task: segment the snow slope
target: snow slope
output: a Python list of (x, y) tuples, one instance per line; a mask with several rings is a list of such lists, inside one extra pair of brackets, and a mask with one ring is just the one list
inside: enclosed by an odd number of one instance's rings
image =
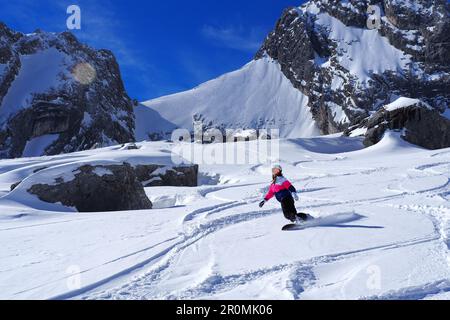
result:
[[(431, 299), (448, 298), (450, 291), (450, 204), (450, 150), (428, 151), (409, 145), (394, 134), (387, 134), (383, 141), (374, 147), (362, 149), (360, 138), (345, 138), (337, 136), (303, 139), (280, 140), (281, 160), (287, 176), (299, 189), (298, 209), (321, 219), (313, 227), (293, 232), (280, 232), (285, 222), (277, 202), (269, 202), (261, 211), (258, 206), (270, 180), (270, 165), (200, 165), (202, 186), (194, 188), (152, 188), (145, 190), (158, 209), (143, 211), (108, 213), (75, 213), (38, 209), (9, 194), (9, 183), (46, 163), (110, 159), (121, 160), (168, 154), (174, 145), (163, 142), (141, 143), (141, 150), (122, 150), (116, 147), (61, 156), (0, 161), (0, 189), (4, 196), (0, 200), (0, 298), (17, 299), (156, 299), (239, 299), (243, 298), (254, 299)], [(254, 149), (256, 141), (235, 144), (239, 148)], [(217, 144), (203, 148), (218, 148)]]
[(293, 87), (291, 83), (283, 74), (278, 63), (268, 58), (251, 62), (239, 70), (203, 84), (192, 90), (144, 102), (143, 105), (160, 115), (169, 124), (166, 126), (153, 128), (148, 121), (139, 121), (146, 118), (141, 107), (137, 112), (136, 137), (138, 141), (148, 139), (148, 133), (165, 133), (171, 131), (173, 126), (193, 130), (193, 120), (203, 120), (204, 125), (208, 125), (211, 121), (214, 127), (230, 129), (241, 129), (280, 128), (280, 137), (309, 137), (319, 135), (319, 131), (314, 122), (308, 107), (308, 97)]
[[(3, 124), (11, 116), (15, 114), (28, 105), (33, 94), (40, 94), (48, 92), (50, 89), (59, 87), (66, 81), (62, 79), (71, 79), (70, 74), (64, 69), (73, 62), (70, 57), (54, 48), (50, 48), (30, 55), (24, 55), (20, 56), (21, 66), (19, 73), (12, 83), (0, 106), (0, 124)], [(40, 81), (35, 81), (38, 75)]]
[(33, 140), (28, 141), (23, 152), (22, 156), (25, 157), (36, 157), (41, 155), (44, 154), (45, 149), (48, 147), (59, 138), (59, 134), (53, 134), (49, 135), (46, 135), (35, 138), (31, 139)]
[[(316, 14), (315, 26), (327, 31), (329, 40), (333, 41), (336, 45), (337, 59), (337, 63), (344, 68), (361, 83), (367, 82), (371, 77), (372, 74), (382, 74), (387, 70), (401, 73), (408, 68), (412, 62), (410, 56), (390, 44), (388, 39), (381, 36), (377, 30), (372, 30), (353, 27), (348, 27), (339, 20), (326, 13), (319, 13), (317, 6), (312, 1), (299, 8), (299, 10), (306, 12)], [(322, 67), (332, 67), (331, 60), (322, 64)], [(336, 86), (331, 89), (340, 89), (336, 80)]]

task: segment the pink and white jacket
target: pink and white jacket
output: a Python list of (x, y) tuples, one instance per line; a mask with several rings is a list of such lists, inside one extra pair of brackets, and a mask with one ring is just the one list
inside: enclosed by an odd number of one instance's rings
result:
[(279, 176), (281, 177), (277, 177), (276, 181), (270, 187), (269, 191), (265, 197), (265, 201), (269, 201), (271, 199), (275, 196), (278, 201), (281, 202), (287, 197), (290, 196), (292, 197), (292, 193), (296, 193), (297, 191), (295, 187), (283, 176)]

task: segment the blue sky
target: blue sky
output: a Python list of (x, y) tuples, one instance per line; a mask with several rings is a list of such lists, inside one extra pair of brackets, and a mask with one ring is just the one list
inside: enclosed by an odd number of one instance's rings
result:
[(190, 0), (158, 0), (84, 0), (80, 1), (70, 0), (0, 0), (0, 19), (13, 29), (27, 33), (32, 32), (38, 28), (47, 31), (58, 32), (66, 30), (67, 6), (75, 4), (81, 7), (82, 30), (74, 32), (80, 40), (96, 48), (107, 48), (114, 52), (119, 62), (126, 87), (131, 97), (141, 101), (167, 94), (189, 89), (203, 82), (238, 68), (250, 61), (266, 36), (273, 28), (285, 7), (299, 5), (304, 1), (284, 0)]

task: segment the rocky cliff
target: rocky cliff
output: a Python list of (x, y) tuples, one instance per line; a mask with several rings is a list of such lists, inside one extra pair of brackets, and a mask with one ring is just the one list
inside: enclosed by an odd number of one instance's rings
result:
[(104, 146), (134, 141), (135, 121), (132, 102), (125, 91), (118, 64), (112, 53), (106, 50), (95, 50), (81, 43), (69, 32), (57, 34), (43, 32), (39, 30), (32, 34), (23, 34), (12, 30), (0, 22), (0, 158), (12, 158), (26, 156), (51, 155), (89, 149), (95, 146)]
[[(354, 0), (341, 1), (335, 0), (313, 0), (298, 8), (290, 8), (286, 10), (256, 55), (256, 60), (269, 56), (279, 63), (284, 74), (296, 88), (309, 97), (309, 106), (314, 118), (323, 134), (340, 132), (351, 126), (359, 123), (373, 112), (402, 96), (419, 99), (443, 114), (450, 106), (450, 59), (450, 4), (444, 0), (386, 0), (382, 1)], [(379, 24), (373, 28), (367, 23), (377, 20), (375, 16), (369, 16), (374, 10), (368, 10), (370, 5), (376, 5), (379, 10)]]

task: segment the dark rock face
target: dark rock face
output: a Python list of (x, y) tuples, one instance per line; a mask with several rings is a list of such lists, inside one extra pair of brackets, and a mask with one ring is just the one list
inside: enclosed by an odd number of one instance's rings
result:
[(198, 165), (183, 166), (166, 168), (166, 167), (154, 165), (139, 165), (135, 167), (137, 178), (145, 187), (170, 186), (177, 186), (196, 187), (198, 184)]
[[(256, 56), (257, 59), (261, 58), (266, 54), (281, 63), (282, 70), (289, 79), (296, 80), (292, 82), (298, 85), (301, 80), (308, 82), (313, 81), (314, 69), (313, 61), (316, 50), (321, 51), (327, 49), (321, 47), (319, 40), (315, 38), (312, 32), (311, 26), (308, 22), (307, 17), (299, 15), (295, 9), (291, 8), (285, 10), (281, 18), (278, 22), (273, 32), (268, 38)], [(299, 88), (303, 88), (300, 84)]]
[[(37, 184), (31, 187), (28, 192), (37, 196), (42, 201), (52, 203), (61, 203), (66, 206), (70, 207), (74, 207), (80, 212), (101, 212), (131, 210), (152, 209), (152, 204), (146, 195), (142, 184), (138, 181), (134, 169), (128, 164), (121, 165), (95, 166), (86, 165), (75, 170), (75, 177), (72, 181), (66, 182), (60, 180), (55, 181), (55, 185)], [(100, 174), (95, 171), (101, 170)]]
[[(80, 212), (101, 212), (131, 210), (152, 209), (152, 204), (145, 194), (144, 187), (167, 186), (183, 186), (192, 187), (197, 186), (198, 176), (198, 165), (185, 165), (177, 167), (166, 167), (159, 165), (138, 165), (134, 167), (126, 163), (116, 165), (84, 165), (72, 171), (74, 177), (70, 182), (59, 176), (54, 177), (54, 184), (36, 184), (30, 187), (27, 192), (36, 195), (42, 201), (50, 203), (60, 203), (68, 207), (74, 207)], [(16, 182), (11, 187), (11, 191), (19, 187), (21, 182)], [(39, 168), (35, 173), (40, 171), (47, 168)], [(51, 175), (51, 171), (47, 171), (46, 175)]]
[(431, 109), (420, 103), (391, 111), (389, 111), (383, 108), (373, 115), (365, 120), (358, 126), (352, 128), (345, 133), (349, 135), (352, 131), (358, 128), (363, 128), (367, 129), (365, 136), (364, 144), (368, 147), (378, 143), (383, 137), (387, 130), (394, 130), (402, 132), (402, 138), (406, 141), (425, 148), (434, 150), (435, 149), (450, 148), (450, 120), (440, 115), (438, 111)]
[[(125, 92), (118, 65), (112, 53), (106, 50), (95, 50), (82, 44), (70, 33), (51, 34), (39, 31), (31, 35), (25, 35), (11, 30), (0, 22), (0, 158), (10, 158), (21, 157), (27, 142), (42, 135), (59, 134), (58, 138), (50, 145), (46, 147), (44, 155), (52, 155), (89, 149), (95, 145), (103, 146), (133, 142), (135, 123), (132, 101)], [(42, 81), (42, 88), (28, 92), (14, 88), (15, 80), (28, 76), (36, 82)], [(49, 80), (45, 75), (47, 69), (57, 68), (55, 78)], [(12, 95), (23, 95), (23, 105), (17, 105), (18, 99), (12, 99)], [(38, 71), (28, 65), (31, 60)], [(54, 59), (61, 59), (56, 67)], [(38, 58), (44, 56), (49, 54), (49, 58)], [(30, 76), (30, 72), (36, 72)]]
[(414, 6), (408, 6), (400, 1), (390, 0), (386, 0), (382, 3), (386, 16), (386, 21), (382, 26), (380, 33), (388, 38), (395, 47), (412, 55), (415, 60), (425, 63), (424, 67), (430, 71), (434, 69), (449, 71), (448, 55), (450, 52), (450, 28), (449, 5), (447, 1), (437, 0), (416, 0)]
[[(450, 4), (445, 0), (421, 0), (413, 1), (391, 0), (350, 0), (346, 1), (332, 0), (311, 0), (301, 8), (290, 8), (285, 11), (255, 57), (256, 60), (268, 56), (279, 63), (284, 74), (296, 88), (309, 97), (309, 107), (317, 123), (323, 134), (336, 133), (358, 124), (372, 113), (400, 96), (420, 99), (441, 113), (450, 108), (450, 48)], [(341, 33), (338, 41), (330, 35), (336, 30), (318, 22), (320, 15), (325, 14), (338, 20), (346, 26), (346, 32), (357, 34), (368, 29), (367, 24), (368, 17), (367, 10), (370, 4), (377, 4), (381, 9), (381, 27), (373, 31), (388, 41), (395, 48), (402, 51), (409, 63), (401, 69), (378, 72), (371, 70), (364, 70), (370, 79), (363, 81), (347, 66), (352, 64), (354, 59), (366, 59), (364, 51), (358, 52), (358, 56), (348, 56), (346, 50), (339, 45), (345, 44)], [(336, 117), (336, 108), (343, 111), (345, 117)], [(375, 58), (383, 61), (383, 57)]]

